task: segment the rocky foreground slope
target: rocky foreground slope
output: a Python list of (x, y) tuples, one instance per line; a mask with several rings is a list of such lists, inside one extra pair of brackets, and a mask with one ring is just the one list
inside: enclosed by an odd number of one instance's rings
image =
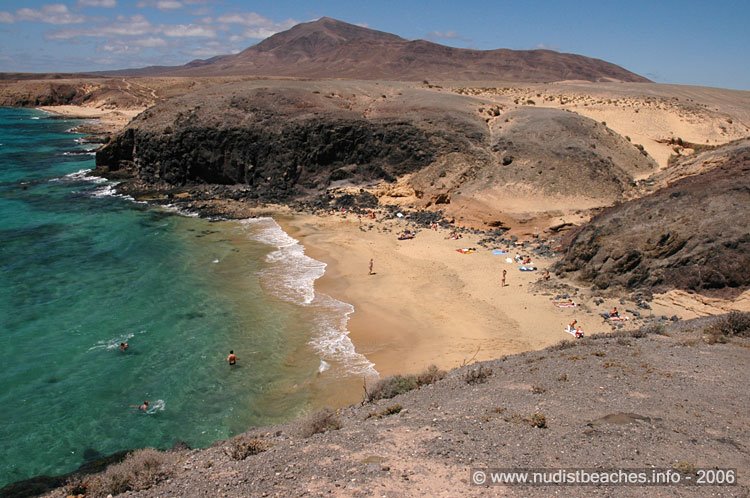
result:
[(676, 181), (651, 195), (624, 203), (604, 211), (570, 237), (567, 250), (557, 269), (562, 273), (571, 272), (579, 278), (591, 282), (600, 289), (611, 287), (630, 289), (647, 289), (658, 292), (676, 288), (704, 293), (718, 293), (725, 296), (736, 295), (750, 288), (750, 140), (745, 140), (705, 152), (674, 166), (673, 171), (700, 172)]
[[(152, 485), (146, 490), (125, 492), (124, 496), (548, 496), (743, 496), (750, 492), (750, 418), (746, 390), (750, 377), (747, 331), (747, 315), (734, 315), (734, 329), (726, 319), (710, 319), (666, 325), (654, 324), (646, 331), (564, 342), (544, 350), (511, 356), (454, 370), (444, 379), (394, 398), (343, 409), (331, 417), (257, 429), (204, 450), (178, 450), (160, 457), (149, 456), (150, 470), (136, 479), (134, 461), (99, 478), (72, 479), (73, 486), (46, 495), (58, 497), (72, 491), (104, 496), (116, 486), (121, 491)], [(478, 486), (470, 482), (471, 468), (508, 468), (668, 469), (694, 476), (697, 468), (736, 468), (738, 486), (621, 486)], [(332, 430), (310, 436), (311, 432), (327, 428)], [(723, 335), (733, 329), (735, 336)]]

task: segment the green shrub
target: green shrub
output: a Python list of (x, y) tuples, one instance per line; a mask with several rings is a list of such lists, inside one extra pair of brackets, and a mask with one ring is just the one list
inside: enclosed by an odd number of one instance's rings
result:
[(394, 375), (396, 376), (387, 377), (376, 382), (374, 386), (367, 392), (367, 401), (373, 401), (379, 399), (389, 399), (417, 388), (419, 386), (415, 375)]
[(389, 399), (420, 387), (431, 384), (440, 380), (446, 376), (446, 372), (431, 364), (425, 371), (417, 375), (398, 375), (387, 377), (378, 381), (369, 389), (365, 388), (367, 401), (372, 401), (380, 399)]

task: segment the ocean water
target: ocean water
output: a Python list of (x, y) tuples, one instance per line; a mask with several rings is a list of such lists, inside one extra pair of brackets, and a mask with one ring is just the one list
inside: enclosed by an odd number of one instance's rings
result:
[[(325, 265), (306, 256), (302, 246), (282, 231), (271, 218), (234, 222), (205, 220), (146, 205), (115, 194), (111, 183), (88, 175), (95, 162), (90, 147), (69, 130), (79, 122), (54, 118), (40, 111), (0, 108), (0, 421), (0, 486), (41, 474), (51, 475), (71, 471), (85, 462), (120, 450), (142, 447), (168, 448), (180, 440), (198, 448), (256, 426), (289, 420), (336, 399), (336, 390), (361, 384), (363, 375), (375, 375), (372, 364), (356, 352), (345, 331), (353, 307), (314, 291), (314, 281), (325, 272)], [(240, 359), (231, 369), (224, 359), (232, 348)], [(149, 399), (152, 409), (146, 414), (133, 407)], [(131, 347), (123, 354), (117, 346), (125, 340)]]

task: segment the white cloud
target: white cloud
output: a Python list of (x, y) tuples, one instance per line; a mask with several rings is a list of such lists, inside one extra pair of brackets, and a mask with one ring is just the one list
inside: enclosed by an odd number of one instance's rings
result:
[(216, 29), (210, 26), (202, 26), (189, 24), (191, 25), (164, 25), (160, 27), (160, 31), (165, 35), (171, 37), (207, 37), (212, 38), (216, 36)]
[(152, 7), (162, 11), (177, 10), (183, 8), (183, 2), (179, 0), (141, 0), (135, 5), (140, 8), (148, 7)]
[(242, 34), (242, 38), (263, 39), (294, 26), (298, 22), (290, 19), (280, 22), (275, 22), (259, 14), (251, 12), (245, 13), (235, 13), (222, 15), (215, 19), (207, 18), (203, 21), (210, 23), (215, 21), (222, 24), (243, 26), (246, 28)]
[(433, 31), (428, 34), (429, 36), (437, 38), (446, 39), (456, 39), (460, 38), (460, 36), (457, 32), (453, 31), (448, 31), (444, 32), (438, 31)]
[(272, 21), (256, 13), (251, 12), (249, 13), (239, 13), (222, 15), (215, 20), (218, 22), (228, 24), (239, 24), (249, 26), (270, 25), (274, 23)]
[(38, 9), (23, 8), (16, 11), (15, 18), (21, 21), (31, 21), (52, 24), (73, 24), (85, 22), (86, 18), (83, 16), (74, 14), (69, 11), (66, 5), (62, 4), (47, 4)]
[(551, 45), (543, 43), (539, 43), (533, 48), (543, 50), (548, 50), (559, 51), (559, 48), (553, 45)]
[(77, 5), (80, 7), (93, 7), (112, 8), (116, 7), (118, 1), (114, 0), (78, 0)]
[(243, 38), (258, 39), (264, 39), (269, 37), (279, 32), (275, 30), (270, 30), (263, 28), (256, 28), (252, 29), (248, 29), (243, 32), (242, 36)]
[(164, 39), (156, 37), (149, 37), (149, 38), (134, 40), (133, 45), (146, 48), (154, 48), (163, 47), (167, 46), (167, 42)]
[(161, 38), (149, 37), (150, 38), (138, 39), (129, 41), (121, 40), (117, 40), (111, 41), (100, 46), (99, 50), (110, 53), (119, 54), (139, 54), (143, 49), (167, 47), (167, 42)]
[(143, 15), (135, 15), (130, 17), (118, 16), (112, 24), (82, 29), (68, 30), (62, 30), (50, 33), (45, 36), (49, 39), (69, 39), (86, 36), (93, 37), (124, 36), (140, 36), (153, 33), (157, 30)]
[(3, 11), (0, 11), (0, 23), (4, 23), (8, 24), (16, 22), (14, 17), (11, 13)]
[(184, 51), (183, 53), (193, 57), (205, 58), (212, 57), (218, 55), (223, 55), (227, 53), (227, 50), (223, 43), (216, 41), (210, 41), (199, 47)]
[(138, 48), (132, 48), (126, 44), (121, 42), (116, 42), (106, 44), (99, 47), (102, 51), (110, 53), (119, 54), (136, 53), (141, 50)]

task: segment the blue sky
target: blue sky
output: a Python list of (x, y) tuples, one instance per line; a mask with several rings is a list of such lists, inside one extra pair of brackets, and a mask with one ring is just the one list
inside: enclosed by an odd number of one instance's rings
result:
[(659, 82), (701, 85), (750, 90), (750, 1), (715, 0), (711, 2), (658, 0), (643, 1), (581, 0), (559, 1), (512, 0), (352, 1), (341, 0), (307, 1), (276, 0), (272, 2), (228, 0), (0, 0), (0, 72), (47, 72), (88, 71), (186, 63), (191, 60), (239, 51), (295, 24), (326, 16), (396, 34), (407, 39), (426, 39), (450, 46), (481, 49), (505, 48), (518, 49), (546, 48), (604, 59)]

